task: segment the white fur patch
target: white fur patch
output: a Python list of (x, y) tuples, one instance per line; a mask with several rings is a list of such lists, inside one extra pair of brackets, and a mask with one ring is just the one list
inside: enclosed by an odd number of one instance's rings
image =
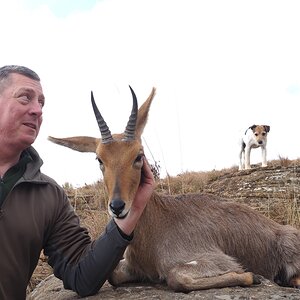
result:
[(193, 261), (186, 263), (186, 265), (197, 265), (198, 264), (197, 261)]

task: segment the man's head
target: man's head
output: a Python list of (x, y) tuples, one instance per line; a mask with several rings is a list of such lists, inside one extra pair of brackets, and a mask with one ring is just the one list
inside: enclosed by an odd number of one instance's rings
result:
[(39, 76), (33, 71), (26, 67), (13, 65), (9, 65), (0, 68), (0, 140), (1, 146), (9, 147), (17, 151), (22, 151), (31, 145), (35, 140), (39, 132), (42, 121), (42, 110), (45, 100)]
[(36, 81), (40, 81), (40, 79), (38, 75), (32, 70), (26, 67), (17, 65), (8, 65), (0, 68), (0, 94), (2, 91), (9, 82), (10, 76), (10, 74), (14, 74), (13, 73), (22, 75), (27, 77), (31, 79)]

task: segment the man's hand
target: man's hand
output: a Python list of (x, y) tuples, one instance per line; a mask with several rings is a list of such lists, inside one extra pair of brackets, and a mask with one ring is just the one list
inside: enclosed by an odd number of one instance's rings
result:
[(118, 226), (126, 235), (130, 235), (133, 231), (143, 211), (147, 204), (150, 199), (155, 187), (155, 180), (148, 162), (144, 156), (144, 159), (141, 176), (141, 181), (130, 209), (127, 216), (123, 219), (119, 219), (115, 218), (115, 221)]

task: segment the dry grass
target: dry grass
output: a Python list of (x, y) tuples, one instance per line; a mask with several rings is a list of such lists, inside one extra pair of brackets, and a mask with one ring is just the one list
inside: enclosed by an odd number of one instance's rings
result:
[(287, 157), (282, 157), (284, 156), (279, 155), (277, 160), (274, 160), (268, 161), (268, 165), (273, 166), (289, 167), (294, 166), (299, 166), (300, 164), (300, 158), (292, 160)]
[(300, 209), (299, 204), (296, 198), (297, 197), (290, 199), (289, 198), (285, 205), (286, 217), (286, 224), (288, 224), (294, 226), (298, 228), (300, 227)]
[(211, 171), (209, 172), (186, 172), (176, 176), (175, 177), (169, 176), (163, 179), (159, 179), (157, 182), (157, 191), (164, 194), (170, 194), (172, 195), (190, 193), (195, 193), (202, 192), (204, 188), (210, 181), (214, 180), (223, 174), (224, 174), (224, 171)]
[[(83, 225), (90, 229), (92, 238), (99, 233), (94, 228), (104, 227), (108, 220), (107, 209), (107, 198), (103, 181), (99, 181), (94, 184), (75, 189), (67, 184), (63, 186), (66, 191), (75, 210), (79, 216)], [(156, 179), (157, 184), (156, 191), (163, 194), (175, 195), (189, 193), (200, 193), (204, 191), (206, 186), (211, 183), (228, 174), (231, 174), (238, 171), (237, 165), (230, 168), (219, 170), (215, 170), (204, 172), (185, 172), (176, 176), (168, 176)], [(277, 184), (289, 185), (289, 190), (283, 193), (278, 200), (274, 200), (274, 196), (272, 194), (272, 190), (269, 194), (270, 200), (260, 203), (260, 207), (254, 207), (267, 216), (282, 223), (300, 227), (300, 196), (297, 189), (292, 188), (300, 184), (300, 179), (293, 185), (282, 182)], [(279, 157), (279, 159), (267, 162), (270, 167), (287, 167), (300, 166), (300, 159), (292, 160), (287, 158)]]
[(109, 217), (107, 210), (107, 199), (103, 182), (100, 181), (92, 185), (87, 185), (83, 187), (76, 189), (70, 188), (65, 190), (76, 213), (80, 217), (81, 225), (87, 228), (89, 232), (92, 239), (96, 238), (103, 230), (106, 224), (108, 223)]

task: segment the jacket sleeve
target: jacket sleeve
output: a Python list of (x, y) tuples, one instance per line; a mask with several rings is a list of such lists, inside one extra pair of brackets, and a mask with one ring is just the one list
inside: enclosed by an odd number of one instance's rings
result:
[(65, 196), (64, 204), (57, 214), (57, 219), (51, 229), (47, 240), (44, 247), (44, 252), (48, 257), (48, 263), (53, 267), (54, 275), (62, 280), (66, 289), (71, 289), (81, 296), (86, 296), (94, 294), (99, 290), (116, 266), (122, 257), (129, 242), (120, 232), (114, 220), (109, 221), (104, 232), (99, 238), (94, 241), (91, 240), (87, 230), (79, 225), (79, 219), (75, 213), (67, 198)]

